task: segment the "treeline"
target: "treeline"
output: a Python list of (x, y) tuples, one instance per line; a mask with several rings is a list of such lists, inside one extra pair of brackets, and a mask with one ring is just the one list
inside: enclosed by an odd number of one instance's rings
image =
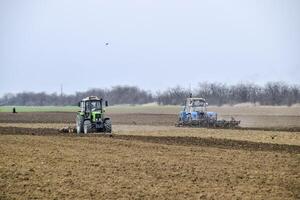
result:
[(109, 105), (124, 104), (143, 104), (155, 101), (151, 92), (145, 91), (133, 86), (116, 86), (109, 89), (91, 89), (87, 91), (83, 92), (76, 92), (75, 94), (69, 95), (53, 93), (51, 94), (47, 94), (44, 92), (37, 93), (29, 92), (24, 92), (16, 94), (7, 94), (0, 98), (0, 105), (11, 105), (34, 106), (44, 106), (73, 105), (77, 105), (80, 100), (88, 96), (97, 96), (109, 101)]
[(61, 105), (76, 105), (82, 99), (88, 96), (97, 96), (108, 100), (110, 105), (123, 104), (142, 104), (156, 102), (161, 105), (178, 105), (183, 103), (184, 99), (188, 97), (192, 93), (194, 97), (202, 97), (206, 99), (210, 105), (220, 105), (229, 104), (231, 105), (248, 102), (253, 103), (258, 103), (262, 105), (289, 105), (300, 103), (300, 85), (291, 85), (281, 82), (271, 82), (261, 86), (250, 83), (246, 84), (228, 85), (220, 83), (209, 83), (205, 82), (200, 84), (191, 91), (188, 89), (177, 86), (155, 94), (152, 93), (134, 86), (116, 86), (109, 89), (91, 89), (85, 92), (77, 92), (71, 95), (59, 94), (55, 93), (51, 94), (47, 94), (44, 92), (37, 93), (29, 92), (24, 92), (16, 94), (7, 94), (0, 98), (0, 105), (15, 105), (38, 106), (46, 106), (50, 105), (54, 106)]
[[(194, 97), (201, 97), (205, 98), (210, 105), (216, 105), (220, 106), (226, 104), (232, 105), (236, 104), (249, 102), (254, 104), (258, 103), (262, 105), (286, 105), (290, 106), (293, 104), (300, 103), (300, 85), (289, 85), (285, 83), (281, 82), (270, 82), (262, 86), (250, 83), (246, 84), (240, 84), (228, 86), (228, 85), (220, 83), (209, 83), (205, 82), (203, 83), (199, 83), (198, 87), (192, 91)], [(179, 87), (174, 87), (176, 88), (171, 88), (157, 95), (157, 102), (163, 105), (167, 104), (178, 105), (190, 94), (189, 90)]]

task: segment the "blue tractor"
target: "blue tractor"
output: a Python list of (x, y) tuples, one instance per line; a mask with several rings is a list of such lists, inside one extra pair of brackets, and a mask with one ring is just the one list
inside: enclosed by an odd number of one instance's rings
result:
[(233, 118), (232, 117), (230, 121), (224, 120), (218, 120), (216, 112), (208, 112), (207, 109), (208, 104), (204, 98), (193, 98), (191, 97), (186, 99), (183, 110), (179, 112), (179, 118), (177, 124), (176, 122), (176, 126), (183, 127), (181, 126), (200, 127), (210, 127), (231, 128), (237, 128), (241, 121), (237, 121)]

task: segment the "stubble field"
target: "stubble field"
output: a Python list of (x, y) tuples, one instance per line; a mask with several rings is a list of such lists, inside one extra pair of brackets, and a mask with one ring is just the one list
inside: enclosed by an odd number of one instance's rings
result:
[(72, 133), (65, 134), (59, 133), (57, 129), (67, 126), (74, 125), (75, 113), (69, 112), (9, 113), (0, 113), (0, 199), (184, 199), (300, 199), (300, 155), (299, 108), (289, 109), (275, 107), (266, 113), (266, 108), (253, 110), (245, 108), (219, 108), (220, 116), (224, 117), (233, 115), (238, 119), (243, 120), (242, 126), (249, 128), (234, 130), (195, 128), (179, 128), (173, 127), (177, 117), (169, 108), (163, 111), (130, 112), (118, 111), (106, 112), (111, 116), (113, 123), (113, 137), (103, 136), (96, 134), (78, 136)]

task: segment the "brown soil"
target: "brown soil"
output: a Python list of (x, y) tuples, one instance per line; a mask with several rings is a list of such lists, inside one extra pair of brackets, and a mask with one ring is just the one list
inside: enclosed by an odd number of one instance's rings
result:
[[(82, 137), (40, 136), (18, 135), (0, 135), (0, 199), (300, 199), (300, 187), (299, 170), (300, 159), (298, 153), (290, 153), (283, 151), (259, 151), (225, 148), (214, 148), (200, 145), (183, 146), (179, 144), (166, 145), (160, 139), (154, 138), (158, 143), (143, 142), (133, 138)], [(172, 139), (168, 138), (166, 144), (173, 143)]]
[[(252, 115), (248, 116), (242, 115), (233, 115), (237, 120), (241, 120), (241, 127), (247, 127), (261, 129), (272, 130), (276, 129), (283, 130), (294, 130), (299, 131), (300, 127), (300, 116), (281, 116), (259, 115)], [(70, 123), (74, 124), (76, 114), (69, 112), (36, 112), (32, 113), (19, 113), (15, 114), (11, 113), (0, 113), (0, 123)], [(107, 115), (112, 118), (113, 124), (122, 124), (145, 125), (159, 125), (174, 126), (178, 118), (176, 114), (152, 114), (134, 113), (122, 114), (112, 113)], [(230, 119), (230, 115), (225, 115), (220, 118)]]
[[(76, 113), (66, 112), (35, 112), (33, 113), (19, 113), (15, 114), (11, 113), (0, 113), (0, 123), (75, 123)], [(144, 124), (151, 125), (174, 125), (177, 119), (177, 115), (169, 114), (136, 114), (133, 113), (129, 114), (110, 114), (107, 116), (111, 117), (114, 124), (133, 124), (146, 125)]]
[(31, 112), (25, 113), (19, 113), (15, 114), (11, 113), (6, 113), (2, 112), (4, 113), (0, 113), (0, 123), (50, 123), (74, 123), (75, 121), (76, 114), (75, 113), (67, 112), (35, 112), (29, 113)]
[[(282, 144), (274, 144), (268, 143), (256, 142), (218, 138), (185, 137), (173, 136), (162, 136), (140, 135), (132, 135), (116, 134), (112, 135), (98, 134), (90, 134), (84, 135), (83, 133), (80, 137), (111, 137), (114, 139), (129, 140), (133, 140), (154, 143), (173, 145), (196, 146), (216, 147), (220, 148), (233, 149), (240, 149), (256, 151), (274, 151), (296, 153), (300, 153), (300, 146), (296, 145)], [(79, 137), (76, 133), (60, 133), (57, 129), (45, 128), (30, 128), (8, 127), (0, 127), (0, 135), (4, 135), (8, 134), (11, 135), (41, 135), (45, 136), (50, 135), (55, 135)]]
[[(300, 199), (300, 149), (298, 132), (283, 132), (244, 130), (197, 129), (179, 128), (173, 126), (178, 116), (170, 114), (111, 114), (112, 121), (117, 129), (112, 137), (95, 134), (84, 135), (80, 137), (72, 133), (59, 133), (58, 128), (67, 124), (74, 125), (74, 113), (0, 113), (0, 199), (172, 199)], [(284, 121), (292, 120), (295, 124), (299, 118), (283, 118), (277, 122), (283, 128), (289, 127)], [(267, 128), (273, 131), (274, 127), (270, 121)], [(260, 115), (258, 125), (263, 120)]]

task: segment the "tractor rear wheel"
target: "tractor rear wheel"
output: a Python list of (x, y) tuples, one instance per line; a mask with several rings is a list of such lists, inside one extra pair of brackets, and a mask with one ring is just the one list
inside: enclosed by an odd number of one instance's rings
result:
[(84, 123), (83, 127), (85, 135), (86, 134), (91, 132), (92, 125), (90, 120), (85, 120)]
[(83, 116), (79, 115), (77, 115), (76, 122), (77, 135), (78, 134), (83, 133)]
[(104, 132), (111, 133), (112, 131), (112, 125), (110, 120), (108, 119), (104, 121)]

